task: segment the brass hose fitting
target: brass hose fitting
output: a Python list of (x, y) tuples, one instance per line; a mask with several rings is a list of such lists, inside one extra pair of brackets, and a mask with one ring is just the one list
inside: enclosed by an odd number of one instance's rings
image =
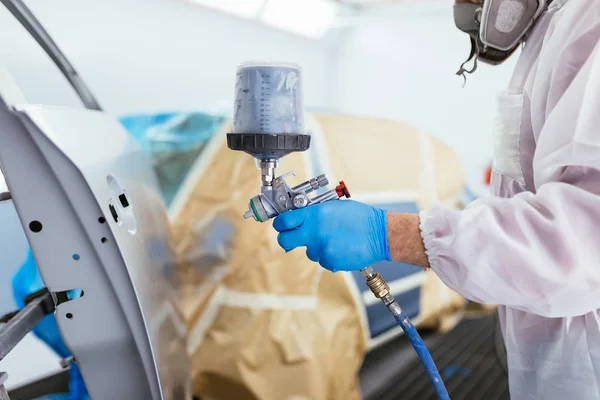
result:
[(366, 279), (366, 283), (376, 298), (380, 299), (384, 297), (390, 293), (390, 289), (388, 285), (384, 279), (383, 279), (379, 273), (374, 273)]

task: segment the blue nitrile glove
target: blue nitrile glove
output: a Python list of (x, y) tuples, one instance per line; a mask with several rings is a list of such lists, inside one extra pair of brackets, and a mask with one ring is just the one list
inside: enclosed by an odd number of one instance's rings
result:
[(296, 210), (286, 212), (278, 216), (273, 223), (274, 228), (279, 232), (278, 241), (283, 250), (290, 251), (297, 247), (307, 246), (307, 257), (312, 261), (319, 262), (321, 266), (333, 272), (358, 270), (363, 269), (379, 261), (390, 260), (387, 239), (386, 211), (365, 204), (349, 200), (341, 200), (323, 203)]

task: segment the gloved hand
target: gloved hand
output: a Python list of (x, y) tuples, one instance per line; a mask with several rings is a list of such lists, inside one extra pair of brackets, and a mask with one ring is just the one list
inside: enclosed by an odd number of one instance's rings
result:
[(321, 266), (333, 272), (357, 270), (363, 269), (379, 261), (390, 260), (387, 239), (387, 220), (385, 211), (365, 204), (349, 200), (327, 202), (296, 210), (286, 212), (278, 216), (273, 223), (274, 228), (279, 232), (278, 241), (283, 250), (290, 251), (297, 247), (307, 246), (307, 257), (312, 261), (319, 262)]

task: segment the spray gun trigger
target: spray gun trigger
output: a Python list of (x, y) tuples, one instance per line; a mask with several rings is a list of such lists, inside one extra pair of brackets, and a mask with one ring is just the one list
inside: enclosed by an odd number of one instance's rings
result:
[(283, 174), (275, 179), (275, 182), (279, 183), (283, 182), (286, 177), (291, 176), (296, 176), (295, 173), (295, 171), (290, 171)]
[(279, 178), (283, 178), (282, 179), (288, 176), (295, 176), (295, 171), (290, 171), (288, 172), (287, 172), (280, 176)]

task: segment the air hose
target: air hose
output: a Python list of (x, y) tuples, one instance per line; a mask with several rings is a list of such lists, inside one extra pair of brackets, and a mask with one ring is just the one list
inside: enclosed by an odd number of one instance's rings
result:
[(389, 287), (379, 273), (374, 272), (372, 268), (369, 267), (360, 271), (366, 279), (366, 283), (376, 297), (382, 301), (390, 311), (399, 325), (403, 330), (417, 353), (434, 387), (436, 393), (439, 400), (450, 400), (449, 396), (439, 372), (432, 358), (423, 341), (411, 321), (404, 313), (399, 305), (391, 294)]

